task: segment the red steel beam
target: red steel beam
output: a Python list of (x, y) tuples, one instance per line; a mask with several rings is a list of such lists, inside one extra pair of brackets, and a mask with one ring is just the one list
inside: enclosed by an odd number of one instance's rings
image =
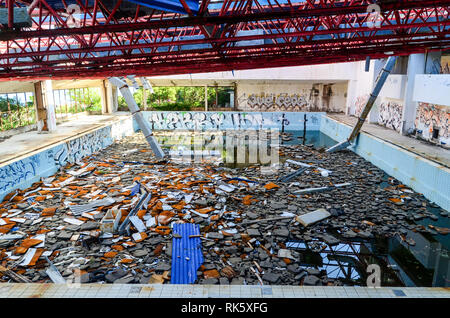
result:
[[(108, 46), (89, 47), (72, 49), (51, 50), (14, 53), (8, 53), (2, 54), (0, 58), (29, 57), (36, 56), (86, 53), (122, 50), (129, 50), (143, 48), (156, 48), (170, 46), (181, 46), (218, 43), (259, 40), (262, 39), (272, 39), (284, 37), (300, 37), (322, 35), (350, 33), (348, 29), (343, 29), (339, 30), (320, 30), (308, 32), (294, 32), (286, 34), (273, 34), (254, 35), (234, 37), (201, 39), (143, 43)], [(418, 23), (402, 25), (391, 25), (381, 26), (378, 30), (382, 31), (391, 30), (400, 31), (398, 30), (439, 26), (450, 26), (450, 21), (446, 22), (440, 22)], [(386, 38), (396, 38), (403, 37), (406, 39), (412, 37), (441, 36), (442, 37), (447, 36), (449, 31), (434, 34), (426, 32), (411, 34), (395, 34), (379, 37)], [(350, 30), (356, 34), (374, 30), (368, 27), (359, 27)], [(315, 40), (305, 42), (311, 44), (316, 43), (319, 45), (334, 40)], [(365, 37), (361, 36), (356, 39), (377, 40), (376, 36)], [(340, 39), (344, 41), (349, 39)], [(256, 48), (259, 46), (251, 46)]]
[[(216, 16), (194, 16), (183, 18), (174, 19), (154, 20), (143, 22), (131, 23), (109, 24), (90, 26), (86, 26), (79, 28), (69, 28), (43, 29), (32, 31), (25, 31), (5, 32), (0, 36), (0, 40), (27, 38), (31, 37), (35, 38), (62, 35), (85, 34), (92, 34), (110, 32), (120, 32), (135, 31), (145, 29), (167, 28), (206, 25), (229, 24), (235, 24), (244, 22), (268, 20), (316, 17), (335, 15), (340, 15), (359, 13), (366, 13), (369, 1), (353, 1), (358, 3), (357, 5), (326, 7), (307, 9), (302, 9), (300, 5), (298, 8), (275, 11), (270, 11), (253, 13)], [(394, 1), (379, 4), (383, 11), (402, 10), (422, 8), (431, 8), (445, 6), (449, 6), (449, 0), (412, 0), (408, 1)]]
[[(370, 28), (364, 25), (367, 21), (367, 5), (373, 1), (365, 0), (309, 0), (305, 3), (281, 5), (274, 0), (264, 7), (256, 1), (224, 0), (221, 10), (207, 12), (208, 0), (202, 1), (200, 16), (181, 17), (177, 14), (157, 13), (139, 17), (139, 5), (133, 17), (117, 20), (114, 13), (119, 11), (119, 3), (107, 10), (102, 0), (95, 0), (92, 8), (80, 4), (84, 14), (81, 28), (67, 28), (63, 13), (55, 10), (44, 0), (32, 0), (36, 10), (32, 11), (35, 31), (0, 31), (0, 78), (25, 78), (53, 76), (102, 76), (106, 74), (121, 75), (131, 73), (153, 75), (211, 70), (255, 68), (263, 65), (269, 67), (281, 64), (299, 65), (365, 59), (366, 55), (374, 58), (386, 56), (386, 51), (393, 51), (397, 55), (449, 47), (449, 1), (424, 1), (406, 0), (381, 2), (382, 19), (380, 28)], [(242, 41), (271, 40), (272, 44), (242, 45)], [(238, 31), (262, 29), (266, 34), (240, 35)], [(208, 48), (180, 50), (181, 46), (209, 44)], [(105, 17), (94, 18), (100, 7)], [(182, 39), (194, 35), (202, 38)], [(107, 52), (106, 56), (96, 56), (101, 52)], [(330, 39), (319, 39), (327, 35)]]
[(8, 28), (12, 29), (14, 25), (14, 0), (7, 0), (8, 12)]
[[(281, 55), (277, 56), (242, 58), (235, 58), (225, 62), (221, 60), (210, 60), (209, 63), (188, 65), (182, 61), (178, 61), (169, 63), (162, 61), (160, 67), (150, 67), (149, 63), (144, 63), (133, 65), (133, 74), (140, 76), (150, 76), (172, 74), (179, 74), (195, 72), (203, 72), (226, 71), (242, 69), (260, 68), (301, 65), (320, 64), (334, 62), (345, 62), (365, 59), (365, 56), (370, 56), (374, 58), (383, 58), (389, 56), (385, 53), (382, 53), (376, 50), (354, 48), (350, 50), (341, 49), (332, 51), (327, 54), (312, 54), (309, 56), (301, 56), (297, 54), (291, 54), (291, 56), (285, 56)], [(37, 69), (30, 70), (21, 74), (17, 73), (5, 74), (0, 73), (0, 81), (8, 80), (19, 77), (23, 80), (28, 80), (32, 78), (42, 78), (49, 77), (56, 79), (83, 77), (99, 78), (110, 76), (119, 76), (129, 73), (129, 65), (126, 64), (118, 67), (113, 67), (107, 66), (103, 68), (95, 69), (86, 69), (80, 70), (79, 66), (74, 66), (70, 69), (53, 70), (51, 77), (45, 68), (41, 70)], [(401, 45), (390, 49), (396, 55), (407, 55), (415, 53), (422, 53), (426, 50), (433, 51), (427, 46), (415, 46), (407, 47)]]

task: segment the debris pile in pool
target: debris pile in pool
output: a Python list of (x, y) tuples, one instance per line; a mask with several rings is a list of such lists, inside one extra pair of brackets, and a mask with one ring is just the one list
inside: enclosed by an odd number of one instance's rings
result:
[[(135, 283), (170, 283), (172, 271), (172, 247), (174, 240), (183, 238), (172, 232), (175, 223), (192, 223), (199, 226), (200, 234), (188, 238), (200, 240), (203, 262), (196, 272), (196, 283), (211, 284), (342, 285), (341, 279), (327, 277), (327, 273), (313, 268), (304, 268), (299, 253), (286, 245), (289, 240), (309, 242), (318, 240), (330, 246), (352, 239), (368, 240), (380, 236), (399, 236), (411, 246), (416, 243), (406, 235), (410, 230), (433, 234), (447, 234), (449, 229), (418, 225), (414, 222), (423, 218), (436, 219), (435, 215), (427, 210), (427, 206), (438, 207), (396, 180), (389, 177), (386, 187), (382, 188), (384, 172), (350, 152), (329, 154), (305, 145), (283, 146), (280, 151), (281, 165), (268, 167), (256, 165), (235, 169), (209, 163), (187, 165), (155, 160), (141, 135), (133, 135), (78, 163), (65, 166), (55, 175), (41, 180), (28, 189), (15, 191), (7, 196), (0, 205), (0, 281), (26, 282)], [(441, 209), (441, 217), (448, 217), (447, 213)]]

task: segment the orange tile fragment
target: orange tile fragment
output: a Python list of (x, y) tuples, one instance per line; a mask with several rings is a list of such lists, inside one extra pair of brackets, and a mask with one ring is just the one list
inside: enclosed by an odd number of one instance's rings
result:
[(14, 202), (18, 202), (23, 201), (24, 197), (22, 196), (18, 196), (20, 195), (16, 196), (11, 200)]
[(35, 196), (35, 201), (43, 201), (47, 198), (44, 196), (37, 196), (36, 198)]
[(143, 218), (147, 211), (145, 210), (140, 210), (137, 212), (137, 216), (141, 219), (143, 219)]
[(166, 225), (170, 222), (173, 216), (175, 216), (175, 213), (171, 211), (163, 211), (158, 215), (157, 220), (159, 224)]
[(119, 253), (112, 251), (106, 253), (105, 252), (104, 257), (109, 258), (113, 258)]
[(41, 216), (50, 216), (54, 215), (55, 211), (56, 213), (57, 207), (51, 207), (49, 208), (44, 208), (41, 212)]
[(120, 245), (112, 245), (111, 248), (117, 250), (117, 251), (121, 251), (124, 250), (124, 247)]
[(279, 188), (279, 186), (271, 182), (265, 185), (264, 186), (265, 189), (270, 190), (274, 188)]
[(0, 227), (0, 233), (5, 234), (9, 232), (15, 225), (15, 223), (11, 223), (13, 224), (9, 224), (1, 226)]
[(204, 278), (206, 279), (211, 278), (219, 278), (220, 276), (219, 272), (215, 269), (213, 269), (211, 270), (206, 271), (202, 274), (204, 274)]
[(36, 234), (42, 234), (52, 231), (48, 229), (41, 229), (37, 231)]
[(245, 205), (251, 205), (252, 199), (251, 201), (252, 196), (250, 195), (245, 196), (242, 200), (242, 203)]
[(172, 205), (172, 209), (173, 208), (177, 210), (182, 210), (186, 204), (184, 201), (180, 201), (178, 204)]
[(137, 241), (137, 243), (142, 241), (148, 237), (148, 236), (145, 232), (141, 232), (139, 233), (140, 235), (140, 239), (135, 240), (136, 243)]
[(133, 259), (127, 258), (123, 258), (125, 259), (120, 260), (120, 263), (128, 264), (133, 262)]
[(26, 253), (26, 252), (28, 249), (28, 247), (24, 247), (21, 246), (17, 247), (16, 246), (14, 253), (14, 254), (18, 255), (16, 254), (22, 254)]
[(403, 201), (402, 200), (398, 198), (389, 198), (390, 201), (394, 203), (398, 203)]
[(39, 258), (42, 254), (44, 251), (44, 249), (40, 248), (38, 249), (37, 249), (34, 255), (28, 265), (29, 266), (34, 266)]
[(207, 207), (205, 208), (197, 209), (195, 210), (199, 213), (205, 214), (211, 212), (215, 210), (213, 207)]
[(37, 245), (43, 242), (42, 240), (36, 239), (24, 239), (21, 244), (20, 246), (22, 247), (29, 248), (33, 246)]

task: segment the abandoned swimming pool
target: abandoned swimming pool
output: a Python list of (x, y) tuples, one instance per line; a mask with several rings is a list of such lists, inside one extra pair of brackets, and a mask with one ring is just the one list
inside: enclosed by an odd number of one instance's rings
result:
[[(325, 272), (329, 279), (337, 278), (347, 284), (365, 285), (367, 276), (366, 265), (377, 263), (382, 269), (382, 286), (448, 286), (448, 235), (441, 234), (429, 226), (436, 228), (449, 228), (448, 215), (445, 208), (445, 189), (440, 189), (444, 194), (429, 192), (427, 197), (435, 197), (443, 209), (433, 203), (425, 203), (426, 211), (424, 215), (412, 215), (411, 229), (389, 238), (361, 238), (341, 237), (339, 231), (329, 232), (340, 239), (339, 243), (329, 245), (315, 238), (302, 240), (298, 237), (282, 236), (285, 247), (297, 253), (298, 265), (305, 268), (307, 276), (315, 276)], [(306, 134), (305, 144), (318, 148), (326, 148), (335, 142), (330, 136), (339, 140), (345, 133), (341, 126), (328, 122), (326, 127), (321, 125), (330, 119), (318, 114), (307, 114), (316, 118), (310, 117), (311, 128)], [(111, 130), (85, 137), (84, 141), (90, 143), (94, 140), (100, 143), (98, 147), (90, 149), (83, 148), (78, 154), (73, 152), (75, 143), (69, 144), (66, 161), (61, 158), (64, 148), (51, 149), (42, 155), (46, 158), (54, 158), (60, 165), (70, 162), (75, 162), (86, 158), (94, 152), (105, 148), (113, 142)], [(271, 127), (290, 120), (289, 124), (299, 122), (291, 127), (284, 126), (286, 133), (293, 133), (290, 137), (281, 140), (282, 145), (288, 146), (302, 143), (302, 130), (301, 115), (285, 114), (263, 114), (272, 118)], [(40, 178), (55, 174), (56, 168), (38, 169), (44, 160), (30, 159), (31, 165), (24, 159), (23, 165), (15, 165), (16, 172), (18, 167), (33, 167), (24, 177), (25, 183), (21, 182), (21, 187), (29, 186)], [(398, 186), (402, 184), (384, 173), (378, 186)], [(389, 171), (390, 167), (385, 161), (381, 161), (376, 153), (368, 156), (374, 161), (379, 161), (381, 168), (386, 164), (385, 171)], [(4, 189), (12, 190), (17, 184), (7, 179), (13, 179), (10, 172), (2, 182), (10, 182)], [(391, 171), (399, 171), (401, 176), (407, 175), (401, 164), (398, 168)], [(364, 156), (364, 148), (358, 145), (355, 152)], [(331, 206), (330, 209), (339, 217), (340, 208)], [(350, 162), (350, 168), (357, 172), (359, 166)], [(404, 183), (409, 186), (424, 186), (424, 184)], [(322, 202), (316, 198), (312, 200), (319, 206)], [(259, 252), (251, 257), (265, 257)], [(431, 171), (436, 168), (431, 164), (427, 171)], [(47, 175), (36, 175), (44, 170)], [(424, 189), (429, 189), (433, 186), (426, 184)], [(129, 151), (136, 145), (126, 146)], [(363, 146), (368, 141), (361, 138)], [(272, 274), (266, 279), (274, 279)], [(138, 142), (141, 148), (146, 145)], [(214, 128), (222, 129), (219, 124)], [(272, 120), (281, 117), (281, 121)], [(83, 144), (79, 139), (76, 144)], [(258, 284), (256, 278), (252, 283)], [(295, 276), (303, 275), (303, 271)], [(237, 124), (241, 129), (244, 125)], [(409, 192), (402, 194), (407, 197)], [(264, 127), (261, 122), (258, 127)], [(402, 202), (398, 202), (400, 209)], [(424, 224), (423, 228), (417, 227)], [(403, 215), (397, 215), (401, 219)]]

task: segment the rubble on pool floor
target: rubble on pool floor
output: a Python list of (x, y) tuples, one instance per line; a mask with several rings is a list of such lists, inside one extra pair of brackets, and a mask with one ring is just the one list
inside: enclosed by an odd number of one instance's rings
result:
[[(209, 163), (187, 165), (153, 159), (151, 152), (141, 134), (135, 134), (76, 164), (66, 166), (53, 176), (36, 183), (28, 189), (11, 193), (0, 204), (0, 263), (6, 269), (0, 272), (0, 281), (14, 281), (51, 282), (62, 278), (66, 281), (118, 283), (170, 283), (172, 243), (172, 227), (174, 223), (192, 222), (199, 225), (204, 261), (197, 272), (197, 283), (214, 284), (341, 285), (342, 281), (328, 277), (320, 270), (302, 267), (299, 253), (287, 244), (293, 240), (314, 243), (318, 240), (330, 246), (352, 239), (369, 240), (375, 237), (398, 236), (409, 244), (416, 244), (406, 235), (410, 230), (433, 234), (447, 234), (449, 229), (418, 225), (413, 222), (425, 218), (437, 218), (426, 208), (435, 205), (391, 177), (386, 187), (380, 187), (385, 173), (351, 152), (329, 154), (309, 146), (295, 145), (281, 147), (280, 154), (281, 164), (271, 172), (256, 165), (235, 169)], [(302, 225), (299, 216), (319, 210), (327, 216)], [(303, 172), (292, 174), (301, 167), (308, 167)], [(320, 191), (299, 191), (321, 187)], [(278, 179), (289, 174), (292, 178)], [(441, 210), (441, 217), (449, 216)]]

